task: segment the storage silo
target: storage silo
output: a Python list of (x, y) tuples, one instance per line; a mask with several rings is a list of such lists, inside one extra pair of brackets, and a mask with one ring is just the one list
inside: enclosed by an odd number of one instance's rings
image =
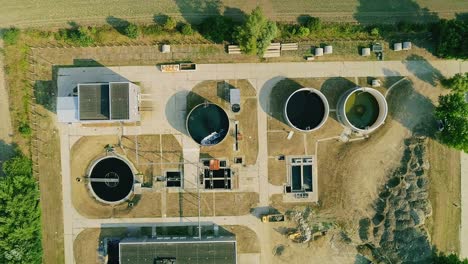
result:
[(344, 125), (350, 128), (351, 130), (365, 134), (370, 133), (383, 124), (387, 116), (388, 110), (386, 99), (380, 92), (375, 89), (364, 87), (355, 87), (342, 95), (338, 103), (337, 108), (338, 109), (337, 114), (338, 120)]
[(303, 132), (310, 132), (319, 129), (327, 120), (329, 113), (329, 106), (326, 97), (319, 91), (313, 88), (302, 88), (297, 90), (290, 95), (287, 100), (284, 109), (284, 115), (287, 122), (291, 127)]
[(193, 140), (202, 146), (211, 146), (220, 143), (227, 136), (229, 129), (229, 119), (226, 112), (218, 105), (211, 103), (203, 103), (194, 107), (187, 116), (186, 124), (187, 130)]

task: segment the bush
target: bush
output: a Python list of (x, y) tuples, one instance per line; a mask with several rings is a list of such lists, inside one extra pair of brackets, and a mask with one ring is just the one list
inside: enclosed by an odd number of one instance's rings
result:
[(380, 34), (379, 29), (374, 27), (375, 28), (372, 28), (370, 32), (371, 36), (375, 37), (379, 37)]
[(215, 17), (210, 17), (204, 20), (200, 26), (200, 30), (203, 36), (208, 39), (216, 43), (220, 43), (224, 41), (232, 41), (234, 28), (235, 27), (234, 23), (230, 18), (222, 16), (213, 16)]
[(436, 117), (444, 122), (444, 130), (440, 132), (440, 138), (442, 142), (451, 147), (468, 152), (468, 103), (465, 102), (464, 94), (460, 93), (454, 93), (439, 97), (439, 106), (436, 107), (435, 112)]
[(224, 41), (232, 41), (232, 33), (234, 29), (234, 24), (232, 20), (226, 17), (222, 16), (212, 16), (214, 17), (209, 17), (204, 20), (200, 25), (200, 33), (207, 39), (212, 41), (216, 43), (221, 43)]
[(62, 40), (70, 44), (85, 47), (92, 45), (95, 42), (93, 37), (90, 35), (95, 34), (96, 30), (96, 28), (83, 27), (74, 27), (70, 29), (62, 29), (56, 34), (54, 36), (56, 40)]
[(191, 35), (193, 34), (193, 30), (191, 26), (188, 24), (184, 24), (181, 28), (180, 32), (184, 35)]
[(160, 35), (162, 32), (162, 27), (159, 25), (150, 25), (146, 26), (142, 26), (141, 29), (143, 35)]
[(447, 87), (455, 92), (459, 92), (464, 93), (468, 92), (468, 73), (463, 73), (465, 74), (457, 74), (453, 76), (454, 77), (447, 79), (445, 79), (441, 82)]
[(168, 16), (163, 23), (163, 26), (164, 30), (169, 31), (171, 31), (175, 29), (177, 25), (177, 21), (173, 18)]
[(32, 175), (32, 168), (31, 161), (22, 155), (18, 154), (3, 164), (3, 170), (6, 177), (0, 177), (0, 210), (1, 214), (0, 237), (0, 263), (9, 263), (13, 264), (28, 263), (42, 263), (41, 228), (40, 218), (39, 195), (37, 184)]
[(3, 36), (4, 43), (7, 45), (12, 45), (16, 44), (17, 41), (20, 34), (20, 30), (16, 28), (12, 27), (4, 31)]
[(30, 136), (32, 132), (31, 128), (28, 123), (24, 122), (23, 122), (19, 125), (18, 130), (22, 136), (28, 137)]
[(259, 6), (252, 11), (252, 12), (247, 18), (245, 22), (242, 26), (238, 27), (236, 31), (235, 38), (239, 44), (240, 48), (246, 53), (251, 55), (256, 54), (262, 56), (270, 44), (272, 40), (276, 37), (278, 30), (275, 22), (269, 21), (263, 14)]
[(453, 253), (447, 254), (441, 252), (439, 253), (434, 253), (432, 261), (433, 264), (468, 264), (468, 260), (466, 259), (460, 259), (459, 256)]
[(305, 20), (304, 25), (306, 27), (311, 31), (320, 30), (321, 28), (321, 22), (319, 18), (315, 17), (308, 16)]
[(301, 27), (303, 26), (299, 27), (299, 28), (296, 34), (297, 34), (297, 36), (301, 37), (305, 37), (309, 35), (310, 33), (310, 32), (309, 28), (305, 27)]
[(428, 29), (428, 25), (427, 24), (417, 23), (410, 23), (406, 21), (402, 21), (397, 24), (397, 30), (403, 32), (407, 33), (416, 32), (420, 32)]
[(137, 38), (139, 34), (139, 30), (137, 26), (137, 25), (130, 23), (125, 27), (124, 32), (124, 34), (128, 37), (134, 39), (136, 39)]

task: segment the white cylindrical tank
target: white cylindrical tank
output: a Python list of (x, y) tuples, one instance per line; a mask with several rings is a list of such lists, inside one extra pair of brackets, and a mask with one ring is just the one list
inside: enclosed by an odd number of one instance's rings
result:
[(292, 93), (288, 98), (285, 104), (284, 111), (284, 115), (287, 122), (291, 127), (303, 132), (311, 132), (316, 130), (323, 126), (327, 119), (329, 114), (329, 105), (326, 98), (319, 90), (312, 88), (302, 88)]
[(378, 90), (366, 87), (356, 87), (347, 91), (341, 96), (337, 106), (337, 117), (340, 122), (354, 131), (366, 134), (370, 133), (382, 125), (387, 117), (388, 109), (387, 103), (385, 98)]

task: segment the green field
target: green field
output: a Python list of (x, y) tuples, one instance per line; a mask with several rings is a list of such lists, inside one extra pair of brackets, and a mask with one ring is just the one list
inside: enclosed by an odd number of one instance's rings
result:
[(248, 12), (258, 4), (261, 5), (267, 15), (277, 20), (294, 21), (302, 14), (307, 14), (320, 17), (327, 21), (391, 22), (406, 19), (421, 22), (428, 21), (438, 17), (450, 18), (468, 12), (468, 1), (464, 0), (337, 0), (330, 1), (316, 0), (295, 0), (291, 1), (277, 0), (160, 0), (142, 0), (138, 1), (128, 0), (100, 0), (96, 1), (82, 0), (34, 0), (18, 0), (14, 1), (0, 0), (0, 27), (5, 27), (13, 25), (20, 26), (65, 26), (70, 20), (85, 24), (101, 24), (106, 22), (106, 17), (111, 16), (142, 22), (152, 22), (155, 15), (167, 14), (192, 22), (200, 21), (204, 17), (217, 14), (226, 14), (235, 18), (241, 18), (244, 11)]

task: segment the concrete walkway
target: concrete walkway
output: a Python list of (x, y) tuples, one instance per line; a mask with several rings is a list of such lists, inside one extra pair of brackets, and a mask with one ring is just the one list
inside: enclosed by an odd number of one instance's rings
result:
[[(155, 100), (159, 100), (152, 117), (147, 123), (143, 122), (141, 127), (125, 127), (121, 133), (125, 135), (167, 133), (177, 132), (177, 129), (170, 125), (164, 107), (174, 94), (189, 90), (200, 81), (211, 80), (248, 79), (256, 89), (259, 98), (258, 121), (259, 152), (257, 161), (258, 171), (258, 191), (260, 198), (259, 206), (265, 206), (269, 204), (270, 195), (279, 191), (268, 184), (267, 139), (267, 116), (269, 111), (268, 98), (272, 87), (283, 78), (334, 77), (400, 76), (413, 75), (429, 83), (440, 75), (451, 76), (457, 73), (468, 71), (468, 62), (452, 61), (436, 61), (430, 62), (422, 61), (346, 62), (280, 63), (214, 64), (198, 65), (196, 72), (171, 73), (163, 73), (153, 66), (135, 66), (86, 69), (73, 68), (61, 69), (61, 74), (72, 76), (74, 80), (90, 80), (90, 77), (103, 78), (98, 72), (105, 72), (109, 78), (114, 78), (141, 82), (152, 93)], [(180, 218), (87, 219), (77, 213), (72, 205), (71, 198), (70, 150), (71, 146), (70, 137), (92, 135), (115, 135), (119, 133), (118, 128), (112, 127), (104, 127), (94, 128), (63, 124), (59, 126), (60, 131), (64, 218), (65, 250), (65, 263), (74, 263), (73, 248), (73, 240), (83, 228), (100, 227), (118, 224), (123, 225), (134, 223), (163, 222), (181, 222)], [(268, 246), (269, 234), (263, 225), (259, 225), (260, 221), (252, 216), (217, 217), (203, 217), (202, 221), (213, 222), (221, 225), (232, 224), (247, 226), (257, 233), (261, 247), (261, 263), (269, 263), (271, 250)], [(191, 218), (186, 218), (182, 221), (198, 221)], [(468, 207), (468, 203), (462, 203), (462, 207)], [(71, 89), (74, 84), (69, 82)], [(464, 244), (464, 251), (468, 245)]]

